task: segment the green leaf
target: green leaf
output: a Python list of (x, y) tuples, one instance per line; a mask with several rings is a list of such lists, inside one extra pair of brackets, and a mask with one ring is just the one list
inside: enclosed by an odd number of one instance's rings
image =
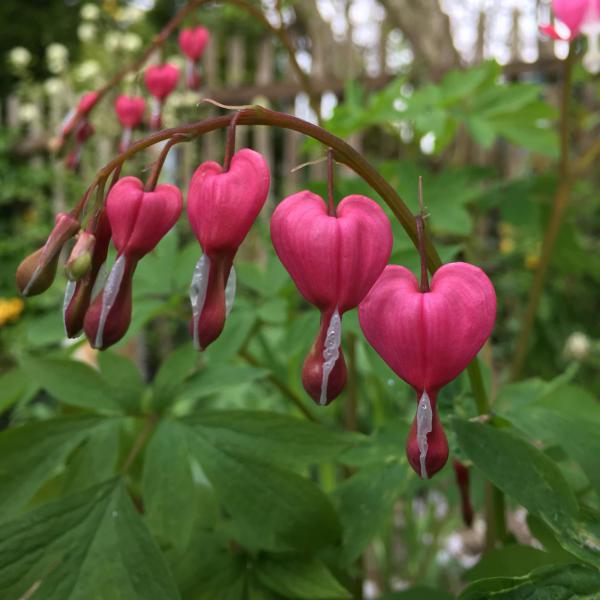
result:
[(159, 551), (132, 504), (122, 482), (117, 479), (47, 504), (15, 521), (5, 524), (0, 542), (0, 596), (4, 598), (20, 598), (36, 585), (35, 596), (48, 600), (75, 600), (80, 598), (138, 600), (175, 600), (180, 597), (171, 575)]
[(32, 397), (36, 392), (39, 386), (35, 383), (24, 369), (16, 368), (0, 375), (0, 414), (10, 408), (23, 397)]
[(123, 422), (119, 419), (110, 419), (93, 430), (82, 447), (78, 449), (67, 465), (67, 471), (63, 488), (63, 495), (84, 489), (109, 479), (115, 475), (119, 456), (121, 431)]
[(182, 435), (180, 428), (166, 418), (160, 422), (149, 443), (144, 455), (144, 466), (142, 484), (142, 494), (149, 529), (161, 543), (170, 543), (180, 548), (189, 543), (195, 511), (195, 492), (186, 437)]
[(24, 367), (31, 378), (35, 381), (59, 402), (102, 413), (118, 413), (123, 411), (113, 395), (113, 391), (96, 370), (81, 362), (63, 359), (44, 359), (29, 357), (23, 361)]
[(544, 442), (561, 446), (573, 460), (579, 463), (600, 497), (600, 471), (597, 464), (597, 458), (600, 454), (600, 438), (597, 433), (600, 426), (600, 407), (595, 397), (583, 389), (572, 385), (564, 385), (539, 397), (524, 411), (514, 410), (509, 404), (504, 415), (512, 421), (515, 427)]
[(0, 502), (2, 513), (0, 519), (6, 520), (25, 506), (46, 481), (58, 474), (69, 454), (85, 439), (107, 421), (99, 417), (87, 416), (85, 417), (68, 417), (29, 424), (21, 427), (6, 430), (0, 434)]
[(264, 585), (280, 595), (297, 600), (333, 600), (351, 598), (350, 594), (335, 578), (322, 562), (315, 560), (282, 557), (278, 560), (273, 559), (262, 561), (257, 567), (257, 578)]
[(198, 367), (199, 359), (198, 353), (192, 346), (192, 344), (185, 344), (172, 352), (161, 365), (154, 380), (153, 385), (154, 394), (153, 405), (157, 411), (163, 410), (176, 399), (182, 389), (183, 383)]
[(395, 462), (387, 465), (380, 465), (361, 470), (338, 487), (333, 494), (333, 499), (340, 515), (343, 529), (342, 556), (344, 562), (348, 564), (358, 558), (374, 537), (380, 533), (391, 520), (393, 506), (405, 489), (408, 478), (407, 465), (402, 465)]
[(269, 372), (268, 370), (249, 366), (242, 366), (223, 364), (214, 364), (206, 367), (195, 375), (187, 380), (183, 386), (180, 396), (186, 398), (197, 400), (214, 394), (222, 392), (234, 386), (248, 383), (258, 379), (264, 378)]
[(108, 351), (99, 353), (99, 364), (101, 372), (105, 381), (110, 388), (112, 397), (121, 405), (126, 412), (135, 412), (139, 410), (140, 398), (143, 391), (143, 384), (137, 366), (130, 360), (113, 352)]
[(553, 531), (562, 547), (584, 561), (600, 566), (600, 523), (581, 516), (574, 496), (557, 465), (543, 453), (510, 431), (501, 430), (486, 424), (463, 421), (455, 418), (453, 425), (461, 448), (476, 466), (498, 487), (534, 514), (540, 516)]
[(381, 600), (453, 600), (454, 596), (447, 592), (441, 590), (423, 586), (416, 586), (406, 590), (385, 594), (378, 599)]
[(206, 349), (203, 353), (211, 364), (216, 364), (223, 363), (238, 353), (246, 341), (256, 322), (256, 312), (252, 310), (236, 306), (226, 320), (225, 328), (219, 338)]
[(261, 548), (277, 550), (294, 548), (307, 551), (334, 543), (340, 538), (340, 526), (337, 516), (328, 498), (311, 482), (292, 472), (275, 465), (256, 460), (244, 453), (238, 453), (220, 444), (218, 437), (212, 439), (203, 434), (202, 429), (182, 426), (182, 434), (186, 433), (190, 450), (203, 469), (207, 477), (214, 487), (219, 500), (238, 526), (245, 544), (251, 543)]
[(480, 579), (496, 577), (510, 577), (523, 576), (539, 567), (566, 562), (572, 562), (567, 555), (559, 557), (553, 554), (528, 546), (511, 544), (502, 548), (494, 549), (485, 553), (476, 565), (467, 571), (464, 576), (465, 581), (475, 581)]
[(581, 565), (570, 565), (566, 566), (553, 566), (537, 569), (525, 577), (513, 578), (497, 578), (478, 581), (466, 588), (459, 596), (459, 600), (591, 600), (598, 597), (600, 590), (600, 572), (587, 566)]
[(350, 448), (359, 438), (347, 434), (329, 430), (324, 427), (301, 419), (269, 412), (247, 411), (213, 411), (201, 413), (185, 420), (194, 430), (199, 431), (204, 438), (226, 450), (242, 454), (250, 458), (267, 462), (276, 461), (280, 466), (301, 467), (336, 458), (344, 451)]

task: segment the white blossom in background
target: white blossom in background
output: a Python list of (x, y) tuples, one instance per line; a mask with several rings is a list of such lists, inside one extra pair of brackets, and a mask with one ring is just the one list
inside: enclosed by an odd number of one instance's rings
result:
[(106, 50), (110, 52), (115, 52), (120, 48), (122, 39), (122, 34), (118, 32), (114, 31), (110, 31), (104, 36), (103, 44)]
[(98, 77), (101, 73), (101, 66), (96, 60), (90, 59), (81, 63), (76, 69), (74, 75), (75, 79), (80, 82), (89, 82), (94, 79)]
[(64, 92), (64, 85), (61, 79), (53, 77), (46, 80), (43, 85), (45, 91), (48, 96), (57, 96)]
[(143, 16), (145, 11), (140, 8), (133, 6), (128, 6), (122, 8), (118, 10), (115, 17), (118, 22), (125, 24), (133, 24), (139, 22)]
[(180, 71), (182, 74), (185, 67), (185, 60), (182, 56), (178, 55), (172, 55), (167, 58), (165, 62), (173, 65), (177, 67)]
[(92, 41), (95, 37), (97, 32), (96, 26), (90, 23), (83, 23), (78, 26), (77, 33), (78, 37), (81, 42), (88, 42)]
[(141, 37), (138, 34), (131, 32), (123, 34), (121, 41), (121, 46), (125, 51), (130, 52), (135, 52), (139, 50), (142, 46), (143, 42)]
[(9, 63), (14, 67), (18, 69), (22, 69), (27, 67), (31, 63), (32, 56), (29, 50), (21, 46), (16, 46), (9, 52), (8, 57)]
[(580, 361), (587, 357), (591, 348), (591, 342), (589, 337), (583, 332), (578, 331), (573, 333), (567, 338), (564, 349), (564, 353), (567, 358)]
[(90, 3), (86, 3), (81, 7), (80, 14), (81, 18), (85, 20), (92, 21), (97, 20), (100, 16), (100, 9), (97, 5)]
[(39, 118), (40, 112), (38, 108), (35, 104), (31, 103), (24, 103), (19, 107), (18, 114), (18, 118), (20, 122), (27, 124), (32, 122)]
[(56, 74), (62, 73), (67, 67), (69, 56), (67, 48), (63, 45), (58, 43), (51, 43), (46, 49), (46, 62), (51, 73)]

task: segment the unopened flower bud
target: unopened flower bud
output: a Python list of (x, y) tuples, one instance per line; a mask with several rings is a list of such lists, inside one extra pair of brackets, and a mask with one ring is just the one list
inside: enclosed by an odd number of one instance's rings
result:
[(89, 271), (92, 265), (92, 255), (95, 243), (95, 237), (91, 232), (83, 231), (79, 236), (76, 243), (73, 248), (65, 266), (65, 271), (68, 278), (73, 281), (77, 281), (86, 275)]
[(40, 294), (47, 290), (54, 280), (58, 258), (63, 245), (79, 231), (80, 223), (68, 213), (59, 213), (55, 220), (55, 225), (44, 246), (23, 260), (17, 269), (16, 278), (17, 286), (24, 296), (28, 296)]

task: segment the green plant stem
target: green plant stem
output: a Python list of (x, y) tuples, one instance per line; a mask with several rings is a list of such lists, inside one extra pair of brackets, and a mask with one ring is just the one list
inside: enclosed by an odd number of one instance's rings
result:
[[(301, 398), (291, 389), (274, 374), (271, 371), (268, 376), (268, 380), (289, 400), (290, 400), (299, 411), (309, 420), (316, 423), (319, 422), (317, 418), (305, 405)], [(257, 367), (261, 367), (263, 366), (247, 349), (243, 348), (238, 354), (251, 365)]]
[(158, 415), (154, 414), (150, 414), (146, 418), (144, 425), (140, 431), (133, 444), (130, 451), (125, 460), (121, 469), (122, 474), (126, 473), (133, 464), (137, 457), (143, 449), (158, 423), (159, 419)]
[(505, 517), (505, 501), (503, 493), (489, 482), (486, 482), (485, 493), (486, 525), (485, 548), (487, 552), (497, 547), (498, 542), (504, 542), (507, 538), (507, 531)]
[(528, 302), (519, 335), (516, 344), (516, 348), (511, 368), (511, 377), (514, 381), (520, 377), (529, 348), (530, 339), (553, 253), (570, 198), (573, 182), (571, 168), (569, 147), (570, 141), (570, 113), (572, 90), (572, 73), (575, 54), (574, 45), (571, 44), (568, 56), (563, 62), (563, 77), (560, 110), (560, 146), (559, 179), (551, 214), (544, 234), (539, 263), (536, 268)]

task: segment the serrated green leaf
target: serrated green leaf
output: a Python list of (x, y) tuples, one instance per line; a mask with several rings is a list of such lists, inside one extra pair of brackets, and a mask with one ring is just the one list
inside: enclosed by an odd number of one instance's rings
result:
[(178, 600), (180, 596), (161, 555), (132, 504), (121, 481), (117, 479), (47, 504), (15, 521), (5, 524), (0, 542), (0, 595), (4, 598), (20, 598), (35, 586), (35, 595), (46, 600), (74, 600), (82, 598), (93, 598), (99, 600)]
[(88, 488), (109, 479), (115, 475), (120, 451), (120, 436), (123, 423), (121, 419), (110, 419), (93, 430), (81, 448), (78, 449), (66, 467), (66, 474), (63, 489), (63, 495)]
[(6, 520), (22, 509), (46, 481), (57, 475), (69, 454), (85, 439), (106, 422), (104, 418), (92, 416), (84, 417), (68, 417), (30, 424), (20, 427), (6, 430), (0, 434), (0, 504), (2, 508), (0, 519)]
[(581, 565), (570, 565), (566, 566), (553, 566), (537, 569), (525, 577), (513, 578), (497, 578), (478, 581), (466, 588), (460, 595), (459, 600), (588, 600), (596, 599), (600, 593), (600, 572), (587, 566)]
[(294, 467), (301, 467), (336, 458), (343, 452), (359, 441), (359, 437), (329, 430), (322, 426), (293, 417), (262, 411), (210, 411), (190, 417), (186, 421), (193, 429), (201, 432), (202, 436), (226, 450), (245, 455), (253, 459)]
[(364, 469), (342, 483), (334, 492), (333, 499), (339, 513), (343, 529), (342, 558), (347, 565), (358, 558), (374, 537), (379, 534), (391, 519), (393, 506), (405, 489), (408, 479), (408, 466), (394, 462)]
[(220, 502), (236, 523), (245, 541), (261, 548), (276, 550), (293, 548), (308, 551), (334, 543), (340, 538), (340, 526), (337, 516), (328, 498), (311, 482), (292, 472), (275, 465), (256, 460), (244, 454), (239, 454), (219, 444), (219, 440), (206, 438), (201, 429), (181, 425), (182, 431), (186, 432), (190, 450), (203, 469), (207, 477), (213, 485)]
[(181, 434), (181, 429), (171, 421), (165, 419), (161, 421), (152, 436), (144, 455), (144, 466), (142, 482), (142, 494), (149, 529), (161, 543), (169, 543), (180, 548), (189, 543), (195, 511), (195, 492), (186, 437)]
[(539, 567), (568, 562), (572, 562), (568, 555), (557, 556), (556, 553), (550, 553), (528, 546), (510, 544), (501, 548), (491, 550), (486, 552), (475, 566), (468, 570), (464, 575), (464, 579), (470, 582), (485, 578), (500, 577), (512, 577), (523, 576)]
[(47, 359), (28, 357), (22, 363), (29, 376), (58, 401), (62, 403), (102, 413), (122, 413), (122, 408), (113, 396), (112, 390), (97, 371), (82, 362), (72, 360), (47, 358)]
[(158, 411), (164, 410), (168, 405), (173, 403), (176, 399), (183, 386), (184, 381), (197, 370), (199, 363), (199, 353), (193, 348), (192, 344), (184, 344), (169, 354), (161, 365), (153, 382), (153, 406)]
[(112, 352), (108, 351), (99, 353), (99, 364), (102, 375), (106, 383), (112, 392), (112, 396), (123, 408), (127, 412), (135, 412), (139, 410), (140, 398), (143, 391), (143, 386), (137, 366), (130, 359)]
[(278, 559), (272, 558), (262, 561), (257, 566), (257, 578), (264, 585), (282, 596), (296, 600), (334, 600), (351, 598), (350, 593), (340, 584), (323, 563), (315, 560), (282, 557)]
[(600, 567), (600, 523), (581, 516), (574, 496), (557, 465), (543, 453), (512, 432), (496, 428), (486, 424), (463, 421), (455, 419), (453, 424), (460, 446), (468, 457), (496, 486), (523, 505), (534, 514), (540, 516), (553, 531), (563, 548), (583, 560)]

